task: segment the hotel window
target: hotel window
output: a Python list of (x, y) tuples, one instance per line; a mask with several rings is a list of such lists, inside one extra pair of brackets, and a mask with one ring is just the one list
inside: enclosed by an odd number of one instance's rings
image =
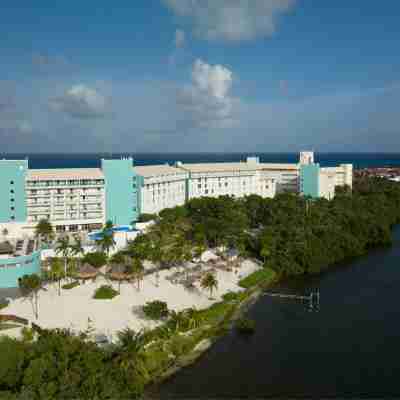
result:
[(10, 181), (10, 184), (13, 185), (14, 183), (14, 181)]
[(15, 201), (14, 198), (11, 198), (10, 201), (13, 202)]
[(9, 218), (11, 218), (11, 220), (15, 220), (15, 216), (13, 215)]
[(15, 207), (12, 206), (11, 209), (13, 212), (15, 209)]

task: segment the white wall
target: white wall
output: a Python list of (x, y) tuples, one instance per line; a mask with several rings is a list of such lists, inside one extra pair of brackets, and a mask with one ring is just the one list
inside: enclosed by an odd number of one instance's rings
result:
[(334, 198), (335, 193), (336, 175), (333, 173), (328, 173), (320, 172), (319, 179), (319, 196), (328, 200), (330, 200)]

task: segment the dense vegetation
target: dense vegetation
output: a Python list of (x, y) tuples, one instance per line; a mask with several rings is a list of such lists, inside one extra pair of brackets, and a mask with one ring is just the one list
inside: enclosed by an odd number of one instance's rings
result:
[[(400, 221), (400, 185), (381, 179), (366, 179), (355, 181), (353, 192), (339, 189), (333, 201), (306, 199), (293, 194), (281, 194), (273, 199), (262, 199), (258, 195), (236, 200), (230, 197), (193, 199), (184, 206), (162, 211), (159, 220), (146, 234), (138, 236), (121, 255), (128, 255), (137, 260), (148, 259), (165, 268), (200, 255), (208, 247), (236, 247), (242, 256), (257, 257), (265, 268), (240, 283), (247, 288), (274, 277), (318, 273), (333, 263), (365, 253), (371, 248), (391, 244), (391, 227)], [(235, 311), (237, 303), (247, 296), (246, 292), (225, 294), (224, 300), (205, 310), (190, 309), (179, 312), (170, 311), (166, 324), (148, 332), (138, 333), (128, 330), (120, 333), (120, 346), (98, 347), (84, 335), (74, 336), (65, 331), (44, 332), (34, 341), (27, 339), (21, 342), (5, 338), (0, 340), (0, 398), (11, 399), (94, 398), (99, 399), (137, 398), (151, 375), (158, 374), (172, 363), (174, 359), (192, 349), (200, 339), (218, 333), (217, 324), (230, 318)], [(251, 322), (243, 320), (237, 324), (238, 329), (252, 330)], [(29, 295), (34, 296), (36, 286), (27, 281), (26, 287)], [(208, 288), (216, 287), (209, 277)], [(196, 331), (191, 335), (180, 334), (190, 330)], [(205, 333), (205, 326), (212, 327)]]
[(338, 188), (336, 197), (331, 202), (324, 199), (315, 200), (288, 193), (279, 194), (273, 199), (265, 199), (255, 195), (240, 199), (225, 196), (217, 198), (200, 198), (189, 201), (185, 206), (163, 210), (160, 214), (160, 220), (150, 228), (147, 234), (138, 236), (124, 253), (140, 259), (150, 259), (160, 267), (166, 267), (189, 260), (209, 247), (237, 248), (242, 256), (254, 256), (279, 277), (300, 274), (317, 273), (334, 263), (352, 257), (361, 255), (373, 247), (391, 244), (391, 226), (400, 221), (400, 185), (383, 179), (364, 179), (355, 181), (353, 193), (347, 189)]

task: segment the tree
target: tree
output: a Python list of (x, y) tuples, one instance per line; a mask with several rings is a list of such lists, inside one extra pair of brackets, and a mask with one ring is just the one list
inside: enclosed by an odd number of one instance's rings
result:
[(80, 261), (83, 256), (84, 256), (85, 252), (82, 242), (81, 237), (80, 239), (79, 235), (74, 235), (74, 242), (70, 245), (71, 253)]
[(30, 275), (25, 275), (18, 280), (19, 288), (23, 297), (27, 298), (31, 301), (34, 313), (36, 319), (38, 319), (38, 303), (39, 291), (41, 290), (42, 286), (41, 278), (36, 274)]
[(91, 265), (96, 268), (100, 268), (106, 264), (107, 262), (107, 256), (104, 252), (98, 251), (96, 252), (88, 253), (83, 257), (82, 261), (83, 263), (87, 263)]
[(109, 254), (110, 250), (114, 247), (116, 243), (114, 239), (114, 234), (112, 230), (108, 230), (108, 231), (103, 230), (102, 235), (102, 237), (98, 240), (98, 244), (104, 253), (105, 252), (109, 257)]
[(108, 232), (113, 229), (114, 225), (112, 221), (111, 220), (107, 220), (104, 226), (103, 227), (102, 231), (104, 232)]
[(63, 267), (61, 261), (57, 258), (53, 258), (51, 262), (51, 276), (52, 280), (54, 280), (58, 282), (58, 293), (60, 297), (61, 291), (61, 280), (64, 274)]
[(133, 258), (132, 263), (129, 267), (129, 271), (133, 274), (133, 276), (137, 283), (137, 289), (140, 290), (140, 283), (143, 279), (144, 275), (144, 267), (142, 261), (138, 258)]
[(134, 376), (139, 377), (144, 381), (150, 377), (146, 367), (146, 358), (144, 350), (145, 340), (145, 336), (142, 331), (137, 332), (127, 327), (125, 330), (118, 332), (117, 336), (118, 336), (120, 346), (117, 352), (117, 363), (123, 371), (132, 372)]
[(67, 267), (68, 257), (71, 252), (71, 246), (68, 235), (64, 237), (60, 237), (57, 241), (56, 248), (55, 252), (58, 254), (61, 253), (64, 258), (64, 276), (66, 279), (67, 275)]
[(54, 238), (54, 233), (53, 228), (50, 222), (46, 219), (41, 219), (36, 226), (35, 231), (35, 235), (40, 238), (44, 239), (47, 243), (52, 239)]
[(216, 278), (211, 272), (208, 272), (202, 279), (200, 283), (201, 287), (206, 290), (209, 290), (210, 292), (210, 297), (212, 297), (212, 293), (215, 288), (215, 291), (218, 287), (218, 282)]

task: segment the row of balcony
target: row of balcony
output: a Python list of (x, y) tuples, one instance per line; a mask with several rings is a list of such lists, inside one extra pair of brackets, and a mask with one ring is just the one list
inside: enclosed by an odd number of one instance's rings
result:
[(103, 186), (104, 184), (104, 180), (66, 180), (62, 181), (62, 180), (57, 181), (51, 180), (53, 181), (27, 181), (26, 184), (27, 187), (49, 187), (72, 186)]

